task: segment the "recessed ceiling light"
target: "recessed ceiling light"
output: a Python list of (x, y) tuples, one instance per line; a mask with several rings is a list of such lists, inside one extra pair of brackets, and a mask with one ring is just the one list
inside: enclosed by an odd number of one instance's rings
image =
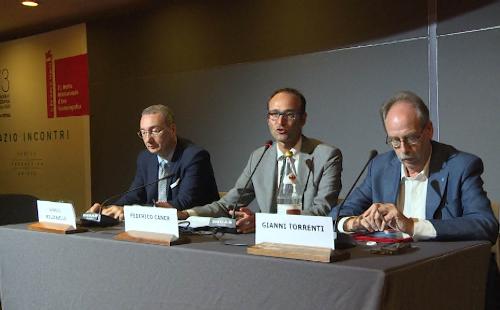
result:
[(21, 3), (26, 6), (33, 7), (35, 7), (39, 5), (38, 1), (34, 0), (29, 1), (27, 0), (23, 0)]

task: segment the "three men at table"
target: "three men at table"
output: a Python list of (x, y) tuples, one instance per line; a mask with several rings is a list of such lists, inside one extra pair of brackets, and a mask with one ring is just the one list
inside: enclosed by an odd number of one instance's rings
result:
[[(498, 223), (492, 211), (490, 201), (482, 187), (483, 183), (481, 176), (484, 167), (481, 159), (473, 155), (459, 151), (453, 147), (432, 140), (433, 128), (426, 105), (418, 96), (410, 92), (400, 92), (385, 103), (381, 108), (380, 112), (387, 135), (387, 142), (394, 150), (378, 156), (370, 163), (366, 177), (362, 184), (354, 190), (352, 194), (345, 202), (340, 212), (339, 231), (381, 231), (388, 228), (407, 233), (417, 240), (433, 239), (438, 240), (489, 240), (494, 243), (498, 235)], [(338, 210), (333, 210), (331, 215), (335, 216)]]
[[(389, 228), (407, 233), (417, 240), (433, 239), (438, 240), (488, 240), (495, 242), (498, 232), (498, 223), (491, 210), (490, 203), (482, 187), (483, 163), (478, 157), (457, 150), (451, 146), (433, 141), (433, 128), (426, 105), (418, 96), (410, 92), (402, 92), (397, 94), (381, 107), (381, 115), (387, 135), (387, 142), (394, 150), (378, 156), (371, 162), (365, 180), (346, 201), (340, 213), (339, 230), (344, 232), (385, 230)], [(302, 135), (302, 129), (307, 120), (306, 100), (300, 92), (291, 88), (284, 88), (273, 92), (268, 101), (268, 124), (270, 132), (276, 142), (264, 155), (260, 164), (256, 166), (258, 160), (265, 151), (265, 146), (255, 150), (233, 188), (218, 201), (217, 189), (208, 152), (176, 136), (176, 128), (172, 113), (166, 106), (152, 106), (144, 110), (141, 118), (139, 134), (149, 152), (143, 151), (138, 157), (136, 174), (131, 188), (155, 181), (159, 176), (159, 167), (162, 161), (170, 162), (169, 171), (174, 173), (167, 189), (168, 205), (177, 208), (179, 218), (184, 219), (191, 215), (206, 216), (229, 216), (236, 205), (244, 205), (236, 212), (238, 230), (242, 232), (254, 231), (254, 212), (245, 206), (256, 198), (261, 212), (276, 213), (276, 191), (282, 155), (292, 149), (297, 150), (293, 157), (299, 183), (302, 187), (304, 204), (302, 214), (325, 215), (335, 206), (341, 187), (342, 156), (339, 149)], [(119, 218), (123, 218), (123, 208), (119, 205), (152, 203), (159, 198), (157, 186), (147, 186), (141, 190), (133, 191), (119, 199), (115, 204), (102, 212)], [(250, 181), (246, 191), (241, 193), (255, 167), (255, 172)], [(337, 216), (337, 209), (332, 209), (330, 216)], [(95, 204), (90, 210), (98, 210), (101, 205)]]
[[(335, 206), (341, 187), (342, 156), (339, 149), (302, 135), (302, 129), (306, 122), (306, 101), (303, 95), (295, 89), (282, 88), (273, 93), (268, 102), (268, 125), (275, 142), (271, 148), (261, 147), (251, 154), (247, 164), (234, 187), (220, 200), (214, 201), (218, 195), (208, 152), (177, 137), (172, 113), (165, 106), (153, 106), (145, 109), (141, 118), (139, 134), (150, 153), (144, 151), (138, 156), (136, 176), (130, 188), (154, 181), (161, 176), (158, 171), (162, 161), (170, 162), (175, 181), (168, 186), (167, 190), (173, 189), (171, 195), (157, 204), (177, 208), (179, 220), (193, 215), (218, 217), (236, 213), (238, 232), (252, 232), (255, 228), (255, 214), (247, 205), (256, 198), (261, 212), (276, 213), (276, 189), (278, 184), (282, 155), (291, 150), (297, 150), (293, 157), (298, 182), (303, 190), (303, 214), (340, 216), (338, 227), (341, 232), (396, 230), (407, 233), (417, 240), (488, 240), (495, 244), (498, 234), (498, 223), (491, 209), (491, 204), (482, 186), (483, 162), (476, 156), (460, 151), (449, 145), (433, 141), (433, 128), (428, 109), (421, 98), (411, 92), (399, 92), (382, 106), (380, 112), (387, 136), (386, 141), (394, 150), (375, 157), (370, 164), (364, 181), (345, 202), (340, 212)], [(134, 191), (122, 197), (114, 206), (104, 209), (103, 214), (123, 218), (123, 208), (118, 204), (149, 203), (159, 198), (157, 186)], [(493, 303), (498, 272), (496, 265), (490, 264), (488, 291), (488, 303)], [(95, 211), (101, 208), (96, 204), (90, 209)], [(231, 210), (238, 205), (244, 205), (237, 211)], [(262, 161), (258, 165), (258, 160), (263, 154)], [(243, 191), (248, 180), (248, 188)]]

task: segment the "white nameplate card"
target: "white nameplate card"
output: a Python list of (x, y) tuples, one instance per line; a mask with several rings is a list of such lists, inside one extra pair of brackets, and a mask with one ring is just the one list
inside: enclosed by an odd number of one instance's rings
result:
[(177, 209), (173, 208), (156, 208), (137, 206), (124, 206), (125, 231), (139, 231), (173, 235), (178, 238), (179, 236), (177, 212)]
[(184, 220), (180, 220), (179, 223), (180, 226), (185, 227), (193, 228), (208, 227), (210, 226), (210, 222), (212, 218), (210, 217), (191, 216)]
[(54, 202), (48, 201), (37, 200), (37, 206), (38, 216), (39, 222), (45, 223), (49, 223), (67, 225), (71, 227), (76, 229), (76, 218), (73, 206), (71, 203)]
[(328, 248), (335, 249), (334, 242), (333, 222), (331, 217), (286, 215), (280, 214), (256, 213), (256, 227), (255, 244), (266, 243), (264, 242), (283, 244)]

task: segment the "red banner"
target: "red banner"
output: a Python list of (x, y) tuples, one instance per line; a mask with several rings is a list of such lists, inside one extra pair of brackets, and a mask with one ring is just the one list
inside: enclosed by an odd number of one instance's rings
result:
[(55, 60), (55, 74), (56, 96), (56, 109), (57, 117), (62, 117), (88, 115), (89, 111), (88, 70), (88, 63), (87, 54), (81, 54), (83, 55), (74, 56)]

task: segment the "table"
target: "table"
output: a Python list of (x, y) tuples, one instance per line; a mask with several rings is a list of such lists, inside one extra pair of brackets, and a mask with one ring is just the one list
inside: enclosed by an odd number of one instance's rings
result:
[[(485, 285), (490, 247), (489, 242), (418, 242), (406, 254), (391, 256), (378, 256), (361, 247), (350, 249), (351, 256), (349, 260), (327, 264), (248, 255), (245, 247), (225, 245), (209, 236), (194, 238), (192, 243), (169, 247), (112, 240), (113, 236), (122, 231), (121, 227), (72, 235), (61, 235), (27, 230), (25, 223), (0, 227), (0, 290), (3, 310), (19, 309), (272, 309), (483, 309)], [(253, 243), (254, 235), (226, 235), (222, 238), (227, 241)]]

